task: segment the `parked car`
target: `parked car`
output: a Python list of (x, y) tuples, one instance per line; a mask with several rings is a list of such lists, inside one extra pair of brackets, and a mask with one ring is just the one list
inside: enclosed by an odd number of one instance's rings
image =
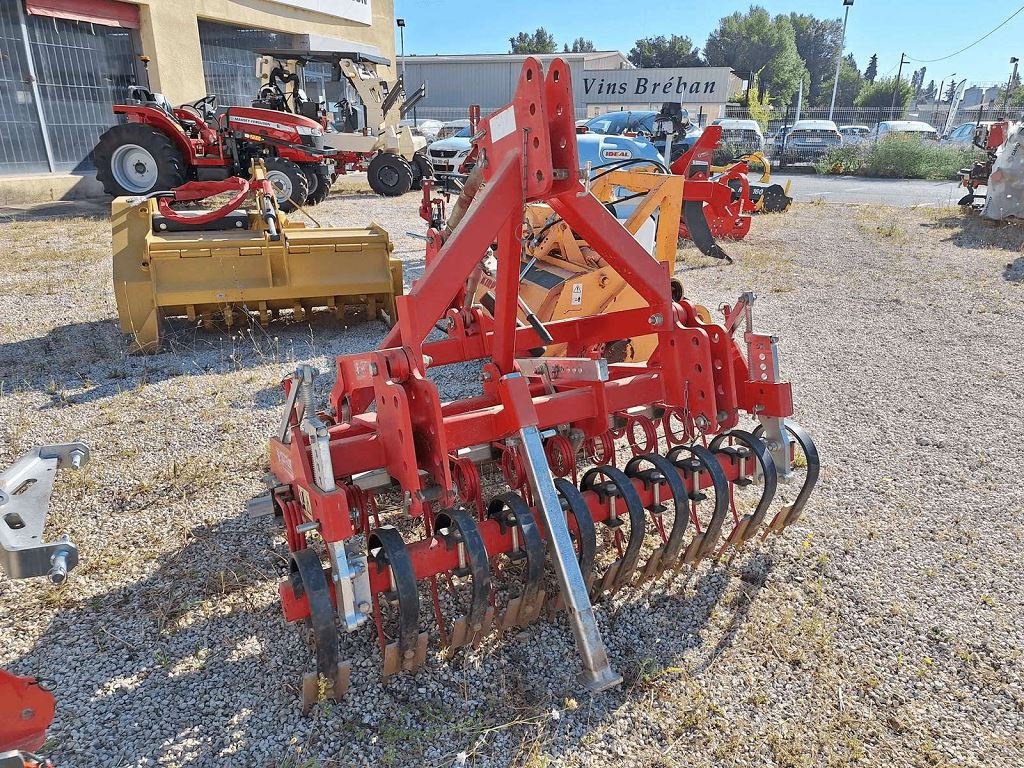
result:
[(911, 136), (929, 140), (938, 140), (938, 134), (935, 128), (925, 122), (915, 121), (897, 120), (893, 121), (882, 121), (877, 124), (871, 134), (872, 140), (877, 141), (892, 136)]
[(399, 122), (399, 127), (409, 127), (413, 134), (424, 137), (428, 143), (434, 141), (443, 125), (441, 121), (432, 119), (422, 119), (418, 120), (408, 119), (404, 119)]
[(866, 141), (869, 137), (871, 132), (871, 127), (864, 125), (847, 125), (839, 127), (839, 131), (842, 136), (842, 143), (845, 145), (857, 145)]
[(813, 163), (832, 149), (842, 144), (842, 135), (834, 122), (827, 120), (800, 120), (795, 123), (785, 139), (779, 157), (779, 166), (784, 167), (789, 164), (798, 163)]
[(792, 129), (792, 125), (785, 125), (778, 129), (776, 133), (766, 138), (764, 152), (771, 159), (777, 159), (781, 153), (786, 137)]
[(759, 124), (755, 120), (749, 119), (720, 118), (713, 121), (712, 124), (721, 126), (723, 130), (723, 143), (737, 149), (743, 154), (765, 150), (765, 140)]
[(444, 122), (437, 134), (435, 140), (443, 140), (449, 138), (458, 134), (461, 130), (470, 126), (470, 120), (465, 118)]
[(464, 179), (472, 168), (471, 164), (467, 166), (466, 161), (472, 147), (470, 126), (466, 125), (453, 136), (432, 142), (426, 150), (436, 179), (443, 181), (453, 178)]
[(951, 145), (968, 148), (973, 146), (973, 139), (978, 125), (989, 129), (992, 125), (994, 121), (983, 121), (979, 122), (968, 122), (960, 124), (950, 131), (947, 135), (940, 139), (940, 143), (944, 145)]

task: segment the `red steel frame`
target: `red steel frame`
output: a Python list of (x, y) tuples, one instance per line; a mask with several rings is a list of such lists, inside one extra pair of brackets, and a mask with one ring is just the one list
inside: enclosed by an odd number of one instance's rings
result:
[[(709, 435), (737, 425), (740, 410), (763, 417), (792, 415), (790, 384), (754, 381), (731, 333), (724, 325), (702, 322), (689, 300), (671, 301), (670, 275), (585, 188), (578, 175), (570, 71), (561, 59), (553, 61), (545, 77), (538, 61), (527, 59), (512, 105), (481, 121), (478, 148), (487, 183), (473, 207), (450, 236), (429, 230), (426, 272), (406, 296), (397, 298), (399, 320), (378, 350), (339, 357), (328, 413), (330, 454), (338, 489), (326, 492), (316, 484), (309, 442), (292, 414), (289, 441), (270, 440), (271, 471), (302, 505), (302, 519), (316, 522), (323, 541), (338, 542), (356, 533), (347, 485), (354, 474), (383, 468), (403, 490), (409, 514), (423, 517), (429, 537), (432, 513), (456, 503), (449, 460), (460, 448), (503, 441), (529, 425), (544, 429), (569, 423), (592, 438), (608, 431), (610, 415), (645, 405), (684, 414)], [(565, 343), (578, 353), (612, 339), (657, 333), (658, 347), (647, 363), (611, 365), (608, 381), (560, 381), (552, 393), (537, 380), (517, 376), (516, 360), (542, 344), (534, 329), (516, 324), (523, 209), (528, 202), (544, 200), (610, 264), (647, 302), (647, 307), (550, 323), (546, 326), (555, 344)], [(444, 404), (426, 373), (431, 366), (485, 359), (482, 396)], [(491, 244), (497, 243), (498, 268), (495, 319), (464, 305), (465, 281)], [(427, 539), (407, 545), (419, 579), (455, 568), (457, 554)], [(478, 524), (490, 555), (513, 549), (511, 538), (492, 520)], [(308, 615), (308, 608), (285, 581), (280, 588), (287, 619)], [(721, 465), (730, 481), (753, 475), (753, 460), (749, 457)], [(608, 505), (589, 490), (583, 493), (596, 521), (609, 518)], [(690, 491), (711, 484), (707, 474), (679, 472)], [(424, 341), (441, 319), (448, 323), (446, 340)], [(388, 589), (385, 572), (371, 575), (371, 588), (378, 592)], [(633, 481), (644, 502), (651, 503), (651, 491)]]
[[(675, 160), (670, 167), (671, 173), (686, 177), (683, 193), (684, 202), (688, 200), (704, 200), (704, 214), (713, 237), (735, 240), (743, 239), (749, 231), (751, 224), (749, 184), (747, 177), (748, 167), (745, 162), (737, 163), (725, 173), (712, 178), (710, 170), (714, 163), (714, 151), (721, 141), (722, 126), (712, 125), (706, 128), (690, 150)], [(680, 220), (680, 236), (686, 239), (692, 239), (685, 222)], [(737, 196), (727, 182), (736, 180), (742, 188)], [(704, 185), (713, 187), (712, 193), (703, 189)]]

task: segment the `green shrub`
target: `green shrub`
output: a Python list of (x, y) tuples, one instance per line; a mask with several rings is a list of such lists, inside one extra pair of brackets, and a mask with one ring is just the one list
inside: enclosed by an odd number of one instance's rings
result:
[(884, 178), (932, 179), (936, 180), (955, 179), (959, 170), (983, 156), (979, 149), (945, 146), (933, 141), (924, 140), (911, 136), (891, 136), (877, 142), (866, 142), (860, 145), (841, 146), (831, 150), (814, 165), (819, 173), (853, 175)]

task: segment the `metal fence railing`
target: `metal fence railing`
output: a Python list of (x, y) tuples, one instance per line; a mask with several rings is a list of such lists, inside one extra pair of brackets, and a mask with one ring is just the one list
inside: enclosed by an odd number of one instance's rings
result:
[[(879, 122), (886, 120), (913, 120), (925, 122), (933, 126), (941, 134), (948, 122), (952, 127), (968, 122), (996, 120), (1005, 117), (1021, 119), (1020, 110), (1007, 112), (998, 108), (960, 107), (953, 115), (953, 120), (949, 121), (952, 108), (950, 104), (929, 104), (905, 109), (875, 108), (836, 108), (831, 118), (838, 126), (851, 125), (862, 125), (872, 129)], [(773, 134), (786, 125), (792, 125), (797, 118), (795, 108), (776, 112), (761, 129), (766, 129), (766, 135)], [(799, 119), (829, 119), (829, 110), (825, 108), (805, 108), (800, 110)], [(726, 106), (727, 118), (751, 118), (750, 112), (743, 107)]]

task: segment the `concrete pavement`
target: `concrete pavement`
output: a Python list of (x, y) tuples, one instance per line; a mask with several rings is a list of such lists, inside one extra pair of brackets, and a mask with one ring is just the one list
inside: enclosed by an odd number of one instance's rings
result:
[(796, 202), (809, 202), (821, 200), (832, 203), (859, 204), (877, 204), (896, 207), (931, 206), (954, 206), (964, 193), (956, 182), (897, 179), (881, 179), (845, 176), (821, 176), (810, 173), (772, 173), (772, 181), (785, 185), (788, 181), (792, 181), (790, 193)]

